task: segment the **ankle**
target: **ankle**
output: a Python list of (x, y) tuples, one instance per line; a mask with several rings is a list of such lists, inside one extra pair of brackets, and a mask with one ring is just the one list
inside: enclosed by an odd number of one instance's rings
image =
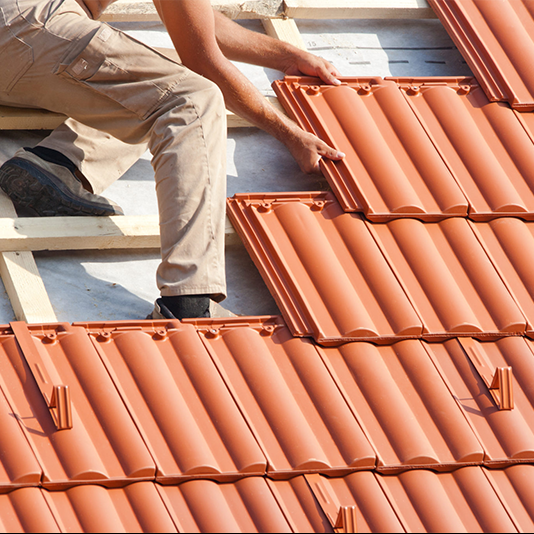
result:
[(209, 318), (210, 314), (209, 310), (210, 304), (210, 299), (209, 295), (180, 295), (178, 296), (167, 296), (161, 297), (162, 302), (175, 318), (179, 319), (192, 318)]

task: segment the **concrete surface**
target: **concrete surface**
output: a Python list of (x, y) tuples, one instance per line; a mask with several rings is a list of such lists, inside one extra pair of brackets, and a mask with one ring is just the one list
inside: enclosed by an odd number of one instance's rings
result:
[[(310, 21), (298, 20), (297, 24), (309, 50), (328, 59), (346, 76), (416, 76), (471, 75), (470, 71), (438, 20), (398, 20)], [(159, 251), (110, 251), (40, 252), (35, 254), (37, 264), (59, 321), (70, 322), (133, 319), (143, 319), (151, 310), (158, 293), (155, 281), (155, 273), (159, 260)], [(304, 175), (282, 144), (257, 129), (244, 128), (229, 131), (227, 146), (228, 164), (228, 197), (240, 192), (306, 191), (327, 189), (328, 185), (322, 177)], [(235, 235), (227, 238), (226, 249), (228, 297), (222, 304), (239, 315), (262, 315), (280, 313), (276, 305), (239, 238)], [(104, 194), (120, 204), (128, 215), (156, 214), (157, 209), (150, 156), (148, 152)], [(113, 24), (140, 40), (157, 47), (172, 47), (170, 40), (161, 23), (117, 23)], [(6, 160), (21, 146), (34, 146), (47, 132), (2, 131), (0, 135), (0, 163)], [(279, 72), (252, 66), (237, 64), (265, 95), (274, 95), (270, 83), (283, 75)], [(4, 288), (0, 285), (0, 323), (7, 323), (15, 318)], [(239, 22), (252, 30), (264, 32), (260, 21)]]

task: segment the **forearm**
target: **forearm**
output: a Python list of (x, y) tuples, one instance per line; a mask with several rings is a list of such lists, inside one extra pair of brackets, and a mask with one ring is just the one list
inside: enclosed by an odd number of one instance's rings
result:
[(303, 53), (299, 49), (292, 45), (261, 33), (249, 30), (220, 13), (215, 11), (215, 29), (218, 45), (225, 56), (231, 60), (284, 71), (287, 67), (288, 59)]

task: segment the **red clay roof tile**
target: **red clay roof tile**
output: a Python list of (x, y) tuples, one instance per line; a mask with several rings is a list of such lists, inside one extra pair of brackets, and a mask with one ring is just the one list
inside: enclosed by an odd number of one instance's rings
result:
[(312, 343), (307, 340), (295, 338), (285, 326), (278, 325), (271, 329), (273, 321), (249, 318), (249, 325), (237, 326), (242, 319), (209, 322), (206, 326), (197, 325), (202, 337), (222, 375), (268, 459), (267, 474), (272, 478), (287, 478), (300, 473), (319, 472), (335, 475), (358, 469), (372, 469), (376, 462), (376, 455)]
[(378, 452), (377, 470), (385, 472), (427, 467), (436, 470), (455, 470), (461, 465), (482, 464), (484, 457), (483, 448), (429, 356), (423, 343), (417, 340), (406, 340), (391, 346), (375, 346), (369, 343), (349, 343), (337, 348), (326, 348), (318, 350), (357, 417), (369, 440)]
[(483, 337), (526, 332), (526, 319), (481, 245), (467, 220), (460, 218), (451, 218), (438, 223), (425, 223), (412, 219), (400, 219), (381, 225), (367, 225), (396, 273), (424, 324), (424, 338), (429, 339), (455, 335), (469, 335), (477, 337)]
[(528, 219), (534, 218), (534, 142), (516, 113), (504, 104), (490, 103), (480, 87), (473, 80), (429, 79), (422, 78), (408, 79), (397, 78), (397, 82), (406, 99), (465, 194), (469, 203), (469, 218), (476, 220), (486, 220), (506, 215), (512, 215)]
[(244, 475), (261, 475), (265, 473), (267, 461), (196, 332), (193, 326), (174, 321), (164, 326), (138, 322), (138, 329), (125, 332), (120, 328), (114, 330), (111, 324), (105, 326), (91, 325), (91, 338), (154, 458), (158, 469), (155, 479), (167, 484), (194, 477), (205, 477), (218, 480), (234, 479)]
[(479, 239), (519, 305), (528, 321), (527, 328), (527, 333), (531, 334), (534, 330), (534, 275), (532, 267), (534, 263), (534, 225), (515, 218), (500, 218), (487, 223), (475, 223), (471, 225), (474, 229)]
[[(495, 342), (482, 342), (472, 339), (451, 340), (443, 344), (428, 344), (427, 349), (432, 359), (449, 386), (452, 394), (458, 401), (459, 405), (476, 433), (485, 451), (484, 465), (495, 467), (505, 467), (514, 463), (534, 461), (534, 396), (530, 378), (534, 370), (534, 356), (532, 342), (520, 336), (510, 336)], [(490, 371), (502, 367), (511, 367), (513, 374), (512, 384), (514, 400), (514, 408), (510, 410), (500, 410), (488, 389), (487, 383), (477, 369), (478, 363), (485, 360), (491, 366)]]
[(421, 321), (372, 237), (361, 216), (344, 212), (331, 194), (320, 193), (302, 194), (279, 194), (237, 195), (228, 201), (228, 214), (244, 241), (252, 257), (275, 297), (293, 333), (298, 336), (312, 335), (321, 344), (335, 344), (358, 340), (372, 340), (378, 342), (390, 342), (400, 337), (415, 336), (422, 334)]
[(178, 526), (180, 532), (293, 532), (280, 505), (274, 496), (265, 477), (248, 477), (232, 483), (219, 484), (206, 480), (194, 480), (183, 483), (178, 486), (158, 486), (158, 490), (162, 496), (171, 515)]
[[(27, 488), (16, 489), (7, 494), (0, 495), (0, 529), (4, 532), (20, 533), (25, 532), (37, 532), (58, 533), (63, 531), (57, 521), (45, 498), (44, 491), (40, 488), (25, 487)], [(4, 436), (1, 441), (4, 443)]]
[(478, 0), (428, 0), (491, 100), (508, 101), (514, 108), (524, 111), (534, 111), (534, 72), (532, 68), (532, 57), (534, 57), (534, 8), (529, 0), (498, 1)]
[(160, 495), (156, 486), (153, 482), (137, 482), (122, 488), (106, 488), (96, 485), (81, 485), (62, 491), (49, 491), (43, 490), (43, 494), (63, 532), (178, 532), (178, 529), (170, 515)]
[(516, 532), (517, 528), (492, 485), (488, 481), (483, 468), (477, 467), (465, 467), (451, 473), (441, 473), (437, 474), (427, 470), (411, 470), (394, 477), (377, 475), (392, 504), (402, 521), (404, 528), (409, 532), (487, 532), (496, 530), (500, 532)]
[(322, 160), (321, 167), (345, 211), (361, 211), (371, 220), (377, 221), (400, 217), (413, 216), (426, 220), (436, 220), (448, 215), (467, 216), (468, 202), (454, 178), (394, 82), (376, 78), (342, 78), (344, 85), (337, 87), (322, 84), (318, 79), (310, 78), (287, 77), (283, 80), (274, 82), (273, 86), (282, 103), (303, 128), (314, 133), (347, 155), (341, 162)]
[(15, 335), (5, 332), (0, 337), (0, 384), (43, 470), (43, 485), (50, 487), (61, 487), (83, 482), (97, 482), (104, 485), (124, 484), (127, 479), (153, 478), (155, 474), (155, 465), (116, 389), (84, 329), (71, 327), (67, 325), (31, 326), (26, 328), (25, 351), (34, 350), (40, 355), (50, 377), (58, 383), (68, 385), (71, 391), (73, 428), (58, 431)]
[(336, 88), (312, 78), (287, 77), (283, 80), (274, 82), (273, 86), (285, 107), (305, 129), (314, 133), (346, 154), (346, 158), (341, 162), (322, 161), (322, 167), (344, 211), (362, 211), (368, 220), (378, 222), (405, 217), (431, 221), (453, 216), (467, 216), (474, 220), (487, 220), (508, 214), (534, 220), (534, 118), (517, 113), (504, 104), (490, 102), (473, 78), (342, 78), (344, 84)]

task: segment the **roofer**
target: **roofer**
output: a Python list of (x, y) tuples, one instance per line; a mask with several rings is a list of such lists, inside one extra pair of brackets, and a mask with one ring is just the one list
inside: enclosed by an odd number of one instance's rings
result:
[(217, 302), (225, 298), (224, 227), (226, 189), (226, 137), (225, 106), (284, 143), (305, 173), (319, 172), (319, 158), (341, 159), (342, 155), (302, 129), (273, 108), (245, 76), (230, 61), (235, 60), (279, 70), (288, 75), (312, 75), (336, 85), (339, 72), (326, 61), (290, 45), (245, 29), (211, 8), (210, 0), (153, 0), (180, 58), (182, 65), (97, 19), (112, 0), (0, 0), (0, 104), (41, 108), (67, 115), (69, 119), (34, 148), (22, 148), (0, 168), (0, 186), (16, 204), (40, 216), (69, 215), (122, 215), (121, 207), (99, 195), (149, 149), (152, 155), (160, 222), (162, 260), (157, 270), (157, 283), (162, 297), (157, 300), (153, 317), (209, 317), (210, 298)]

